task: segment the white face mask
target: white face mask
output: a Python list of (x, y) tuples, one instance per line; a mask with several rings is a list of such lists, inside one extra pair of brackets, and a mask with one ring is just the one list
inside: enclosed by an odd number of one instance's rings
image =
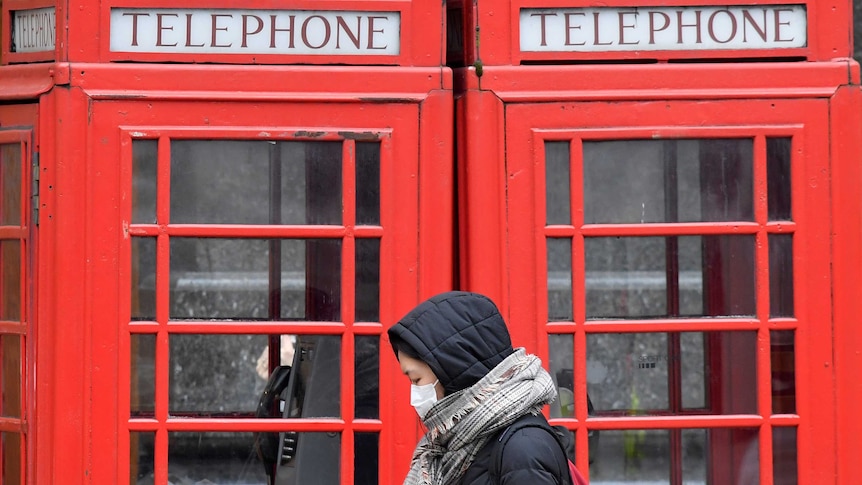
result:
[(420, 418), (423, 419), (432, 406), (437, 402), (437, 398), (436, 385), (439, 381), (439, 379), (432, 384), (420, 385), (411, 384), (411, 404), (415, 409)]

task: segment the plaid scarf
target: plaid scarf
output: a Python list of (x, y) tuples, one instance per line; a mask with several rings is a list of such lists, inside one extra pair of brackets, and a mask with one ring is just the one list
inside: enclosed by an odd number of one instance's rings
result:
[(424, 421), (427, 431), (416, 447), (404, 485), (449, 485), (457, 483), (472, 463), (476, 455), (486, 443), (518, 418), (528, 413), (538, 415), (544, 405), (556, 399), (557, 394), (550, 376), (541, 365), (540, 359), (536, 355), (527, 354), (523, 348), (519, 348), (471, 387), (446, 396), (433, 406), (426, 416)]

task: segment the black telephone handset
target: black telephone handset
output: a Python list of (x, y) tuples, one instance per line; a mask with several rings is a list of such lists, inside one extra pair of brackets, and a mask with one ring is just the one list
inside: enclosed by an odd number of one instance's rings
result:
[[(255, 434), (255, 448), (259, 457), (264, 465), (270, 484), (274, 483), (276, 468), (282, 463), (289, 461), (296, 454), (296, 433), (259, 432)], [(280, 418), (284, 416), (285, 409), (289, 406), (289, 393), (285, 392), (289, 386), (292, 366), (278, 366), (272, 372), (261, 395), (256, 412), (256, 417), (263, 418)]]

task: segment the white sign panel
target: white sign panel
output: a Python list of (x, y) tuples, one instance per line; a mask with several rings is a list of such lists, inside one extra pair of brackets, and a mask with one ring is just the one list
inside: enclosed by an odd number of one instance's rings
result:
[(807, 43), (807, 18), (805, 5), (746, 5), (740, 6), (656, 7), (522, 9), (520, 13), (520, 50), (526, 52), (592, 52), (615, 51), (783, 49), (805, 47)]
[(13, 11), (12, 22), (12, 40), (11, 51), (18, 53), (55, 51), (56, 18), (54, 7)]
[(113, 8), (111, 12), (110, 35), (111, 52), (156, 53), (257, 54), (330, 55), (398, 55), (400, 48), (400, 12), (338, 11), (191, 9), (147, 9)]

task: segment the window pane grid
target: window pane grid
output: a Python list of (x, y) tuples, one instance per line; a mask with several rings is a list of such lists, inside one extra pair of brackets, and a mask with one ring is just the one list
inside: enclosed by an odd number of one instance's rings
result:
[[(172, 223), (173, 213), (183, 209), (171, 206), (172, 157), (175, 144), (172, 136), (162, 135), (157, 138), (154, 202), (156, 216), (153, 224), (141, 218), (130, 225), (130, 233), (137, 237), (151, 236), (155, 242), (155, 314), (152, 321), (130, 321), (129, 330), (135, 335), (153, 335), (154, 339), (154, 388), (155, 412), (153, 418), (129, 416), (127, 423), (130, 430), (153, 432), (152, 451), (155, 483), (165, 483), (168, 478), (165, 465), (176, 446), (172, 437), (178, 432), (222, 433), (280, 431), (303, 431), (315, 436), (338, 431), (340, 461), (353, 463), (355, 446), (353, 432), (361, 432), (362, 442), (375, 443), (383, 426), (378, 420), (366, 421), (378, 413), (377, 404), (372, 408), (362, 407), (364, 422), (353, 424), (354, 408), (354, 367), (377, 361), (380, 345), (372, 345), (374, 360), (365, 355), (362, 363), (353, 359), (359, 355), (358, 342), (354, 345), (352, 327), (358, 317), (366, 321), (356, 328), (362, 339), (378, 340), (384, 328), (374, 321), (379, 320), (379, 244), (383, 234), (379, 212), (380, 143), (348, 139), (328, 141), (340, 144), (340, 179), (335, 184), (343, 191), (332, 211), (344, 218), (334, 225), (321, 218), (322, 224), (283, 224), (277, 219), (270, 219), (271, 224), (200, 224), (192, 222)], [(216, 419), (197, 415), (191, 420), (177, 417), (169, 408), (173, 405), (167, 391), (173, 384), (171, 356), (174, 340), (195, 334), (254, 335), (281, 333), (299, 336), (330, 335), (342, 344), (337, 352), (341, 377), (339, 405), (341, 419), (267, 419), (237, 416)], [(306, 314), (304, 318), (282, 319), (283, 315), (271, 314), (264, 320), (237, 318), (215, 320), (207, 316), (197, 322), (176, 318), (171, 308), (175, 305), (168, 296), (176, 286), (175, 242), (177, 238), (232, 239), (247, 241), (292, 241), (313, 240), (334, 242), (339, 261), (334, 274), (326, 278), (338, 287), (333, 296), (337, 302), (336, 313)], [(333, 251), (321, 252), (313, 247), (307, 261), (332, 261)], [(306, 284), (331, 284), (319, 275), (306, 276)], [(366, 464), (362, 475), (377, 476), (376, 451), (374, 465)], [(363, 312), (359, 316), (353, 308), (360, 303), (354, 296), (361, 287)], [(371, 224), (356, 228), (357, 204), (361, 204), (362, 223)], [(374, 183), (359, 194), (356, 185), (360, 176), (363, 184)], [(364, 258), (377, 257), (377, 265), (358, 259), (361, 252)], [(321, 185), (312, 194), (326, 194)], [(363, 171), (359, 173), (357, 156), (363, 164)], [(331, 184), (322, 179), (313, 184)], [(373, 387), (379, 386), (374, 372)], [(372, 307), (368, 299), (378, 300)]]
[[(669, 427), (668, 438), (675, 457), (682, 452), (682, 436), (676, 429), (719, 426), (752, 426), (758, 430), (759, 444), (753, 448), (763, 456), (772, 456), (773, 426), (797, 424), (799, 418), (793, 415), (773, 416), (774, 409), (771, 376), (775, 375), (776, 348), (768, 342), (777, 329), (791, 335), (798, 324), (792, 313), (792, 271), (783, 271), (780, 282), (769, 272), (778, 261), (791, 262), (790, 251), (795, 225), (790, 218), (790, 138), (773, 138), (762, 135), (750, 137), (752, 149), (750, 166), (744, 170), (752, 180), (751, 192), (740, 200), (751, 204), (750, 220), (732, 218), (724, 221), (677, 222), (674, 191), (666, 193), (666, 220), (662, 222), (622, 223), (612, 224), (572, 220), (570, 224), (558, 216), (544, 215), (546, 222), (541, 232), (545, 242), (548, 275), (545, 281), (549, 303), (545, 335), (574, 337), (576, 352), (569, 356), (576, 375), (575, 386), (590, 381), (583, 357), (587, 355), (586, 336), (609, 332), (643, 332), (647, 324), (650, 331), (756, 331), (759, 341), (767, 343), (750, 349), (757, 372), (756, 384), (757, 408), (751, 411), (761, 416), (752, 421), (731, 415), (712, 416), (707, 425), (699, 416), (711, 409), (680, 407), (679, 376), (668, 375), (670, 402), (667, 411), (652, 411), (648, 424)], [(750, 291), (756, 294), (749, 316), (741, 318), (680, 318), (678, 259), (668, 258), (666, 267), (667, 275), (666, 309), (669, 319), (636, 317), (623, 319), (590, 320), (585, 300), (590, 283), (584, 279), (587, 267), (580, 267), (587, 258), (586, 249), (594, 237), (632, 237), (665, 236), (668, 255), (678, 252), (676, 236), (752, 235), (751, 264), (754, 268)], [(571, 186), (557, 190), (557, 196), (571, 196), (573, 219), (585, 214), (581, 205), (584, 195), (579, 193), (582, 181), (574, 182), (583, 170), (582, 147), (586, 142), (576, 137), (571, 140), (572, 154), (566, 153), (571, 169)], [(560, 276), (566, 277), (566, 270), (554, 277), (555, 265), (559, 258), (552, 258), (552, 241), (571, 240), (571, 255), (567, 257), (573, 280), (560, 288)], [(573, 321), (567, 322), (551, 309), (550, 303), (552, 291), (570, 292), (574, 299)], [(612, 418), (591, 417), (589, 429), (625, 429), (636, 425), (621, 413)], [(678, 163), (665, 158), (665, 183), (674, 181)], [(566, 143), (554, 140), (545, 144), (544, 158), (553, 152), (561, 152)], [(543, 208), (547, 210), (561, 206), (559, 199), (552, 202), (550, 193), (546, 192)], [(561, 175), (568, 170), (557, 161), (548, 160), (548, 166)], [(764, 463), (761, 459), (760, 472), (772, 476), (772, 462)], [(583, 405), (576, 414), (581, 423), (573, 428), (585, 430)], [(667, 344), (669, 354), (680, 347), (672, 336)], [(776, 291), (785, 292), (779, 299), (769, 297)], [(682, 476), (672, 476), (672, 483), (681, 483)], [(552, 181), (551, 172), (537, 178)], [(777, 245), (777, 236), (788, 244)], [(582, 399), (576, 389), (575, 402)], [(789, 372), (784, 364), (779, 372)]]
[(0, 396), (0, 482), (15, 485), (26, 483), (27, 455), (28, 446), (26, 437), (29, 430), (30, 398), (27, 392), (29, 379), (30, 353), (28, 304), (31, 297), (27, 282), (29, 278), (28, 270), (31, 259), (29, 240), (31, 218), (30, 194), (30, 131), (5, 130), (0, 133), (0, 193), (0, 263), (0, 349)]

